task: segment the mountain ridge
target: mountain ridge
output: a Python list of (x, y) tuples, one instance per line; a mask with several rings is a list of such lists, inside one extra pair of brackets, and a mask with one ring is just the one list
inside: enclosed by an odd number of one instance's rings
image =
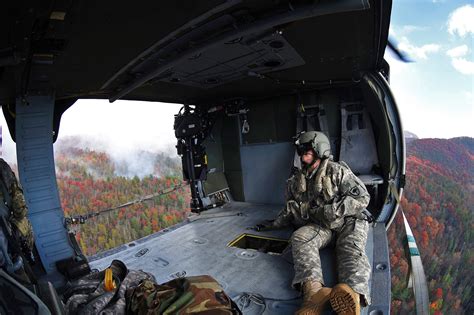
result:
[[(473, 306), (470, 300), (473, 289), (469, 279), (474, 279), (474, 272), (466, 267), (474, 264), (473, 244), (474, 238), (473, 228), (474, 196), (474, 139), (469, 137), (457, 137), (449, 139), (426, 138), (413, 140), (407, 143), (407, 153), (406, 168), (407, 182), (401, 202), (401, 209), (406, 215), (415, 236), (421, 255), (430, 290), (430, 310), (433, 315), (474, 313)], [(406, 288), (409, 266), (406, 258), (403, 220), (399, 212), (388, 232), (392, 273), (392, 314), (407, 313), (414, 313), (414, 302), (411, 290)]]

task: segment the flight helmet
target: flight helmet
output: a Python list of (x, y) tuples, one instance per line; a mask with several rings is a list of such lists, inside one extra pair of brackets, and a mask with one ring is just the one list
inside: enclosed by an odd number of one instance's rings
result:
[(319, 159), (324, 159), (329, 157), (331, 153), (330, 144), (328, 137), (324, 133), (317, 131), (309, 131), (307, 132), (303, 132), (299, 133), (296, 137), (295, 145), (297, 150), (298, 155), (300, 156), (310, 149), (313, 149)]

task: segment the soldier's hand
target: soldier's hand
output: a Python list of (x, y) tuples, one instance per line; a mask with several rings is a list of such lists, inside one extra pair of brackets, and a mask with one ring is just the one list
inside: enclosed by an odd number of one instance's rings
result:
[(264, 220), (253, 227), (254, 230), (257, 231), (266, 231), (274, 229), (273, 225), (273, 221), (271, 220)]
[(317, 220), (321, 222), (324, 222), (325, 220), (324, 211), (324, 207), (312, 207), (309, 211), (311, 218)]

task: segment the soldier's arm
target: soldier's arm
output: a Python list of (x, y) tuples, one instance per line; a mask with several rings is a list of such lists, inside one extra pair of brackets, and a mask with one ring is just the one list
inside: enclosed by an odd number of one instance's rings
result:
[(292, 185), (295, 185), (296, 182), (297, 170), (293, 169), (291, 177), (287, 180), (286, 193), (286, 200), (285, 207), (281, 210), (272, 224), (272, 228), (276, 228), (274, 229), (290, 226), (292, 221), (292, 213), (288, 206), (289, 202), (294, 201), (295, 197), (292, 191)]
[(287, 209), (286, 205), (279, 213), (276, 218), (272, 223), (271, 227), (276, 229), (286, 227), (290, 225), (291, 221), (291, 212)]
[(274, 220), (265, 220), (261, 222), (260, 222), (255, 226), (252, 228), (258, 231), (262, 231), (269, 230), (277, 229), (285, 227), (289, 225), (291, 221), (288, 215), (287, 207), (286, 207), (282, 209)]
[(17, 181), (15, 177), (14, 179), (11, 183), (9, 188), (12, 198), (13, 218), (18, 221), (19, 221), (26, 217), (27, 215), (27, 208), (26, 203), (23, 192), (21, 187)]
[(370, 200), (370, 196), (365, 186), (359, 178), (353, 174), (353, 172), (348, 168), (341, 166), (332, 176), (331, 180), (339, 186), (340, 195), (324, 206), (324, 216), (329, 222), (342, 217), (355, 216), (361, 213), (362, 210), (366, 208)]
[(29, 253), (32, 249), (34, 245), (34, 237), (32, 227), (27, 217), (27, 212), (28, 210), (22, 189), (9, 165), (6, 167), (4, 163), (2, 171), (4, 181), (7, 186), (8, 192), (11, 197), (11, 216), (9, 220), (19, 234), (18, 237), (24, 253)]
[(290, 225), (292, 220), (292, 214), (289, 208), (288, 207), (288, 202), (293, 199), (293, 197), (289, 188), (287, 186), (287, 196), (285, 205), (283, 209), (279, 212), (277, 216), (273, 221), (271, 225), (272, 228), (277, 229), (286, 227)]
[(26, 203), (23, 194), (21, 187), (19, 184), (15, 175), (11, 168), (4, 160), (0, 158), (0, 175), (1, 179), (5, 185), (11, 199), (11, 204), (12, 218), (10, 219), (16, 220), (20, 220), (25, 217), (26, 217), (27, 211)]

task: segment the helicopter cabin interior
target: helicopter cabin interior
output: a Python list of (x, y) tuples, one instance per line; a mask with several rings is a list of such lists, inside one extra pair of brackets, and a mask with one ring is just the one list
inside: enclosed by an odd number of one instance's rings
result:
[[(303, 94), (275, 97), (252, 102), (234, 101), (223, 111), (215, 116), (210, 131), (203, 143), (207, 154), (208, 163), (207, 178), (202, 185), (205, 195), (214, 204), (224, 200), (224, 205), (201, 213), (174, 227), (118, 248), (90, 257), (91, 265), (95, 268), (105, 268), (114, 259), (122, 259), (129, 267), (152, 271), (159, 281), (165, 282), (174, 277), (206, 273), (215, 276), (246, 314), (289, 314), (295, 311), (300, 303), (299, 293), (291, 288), (293, 273), (291, 251), (288, 242), (293, 229), (258, 232), (251, 228), (263, 220), (274, 218), (284, 205), (286, 181), (292, 168), (299, 159), (295, 153), (294, 138), (297, 131), (320, 130), (326, 133), (330, 138), (334, 160), (344, 160), (364, 183), (370, 192), (371, 200), (368, 209), (381, 224), (371, 226), (366, 251), (375, 272), (371, 279), (373, 304), (362, 312), (378, 310), (388, 311), (390, 297), (385, 294), (390, 282), (387, 257), (388, 252), (385, 230), (385, 206), (390, 204), (389, 184), (391, 159), (390, 148), (386, 147), (391, 141), (390, 126), (381, 95), (369, 83), (371, 79), (369, 75), (360, 82), (355, 82), (344, 87), (317, 90)], [(324, 277), (327, 285), (333, 285), (337, 283), (333, 245), (321, 251)]]
[(295, 157), (294, 138), (299, 131), (321, 130), (330, 137), (333, 159), (345, 161), (356, 175), (360, 177), (371, 193), (371, 202), (368, 208), (377, 218), (387, 197), (389, 172), (391, 163), (390, 151), (386, 146), (390, 141), (390, 129), (378, 99), (368, 89), (362, 90), (360, 83), (352, 87), (331, 89), (304, 94), (271, 98), (237, 106), (243, 108), (227, 115), (223, 115), (218, 118), (204, 143), (208, 158), (208, 177), (204, 185), (207, 196), (228, 189), (233, 200), (269, 204), (283, 204), (285, 200), (285, 187), (291, 168), (299, 159)]

